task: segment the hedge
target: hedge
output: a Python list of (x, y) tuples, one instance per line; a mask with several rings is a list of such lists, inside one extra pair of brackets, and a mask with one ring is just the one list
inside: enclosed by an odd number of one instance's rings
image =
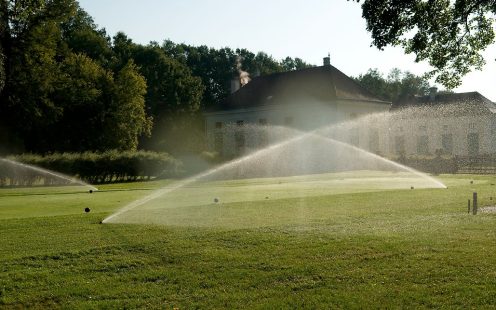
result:
[[(56, 153), (44, 156), (32, 154), (25, 154), (8, 157), (7, 159), (75, 177), (92, 184), (145, 180), (156, 178), (172, 177), (178, 175), (182, 163), (166, 153), (161, 153), (146, 151), (118, 151), (114, 150), (101, 153), (90, 152), (80, 153)], [(31, 169), (5, 161), (0, 161), (0, 186), (17, 186), (48, 185), (70, 183), (70, 181), (65, 182), (59, 178), (37, 172)]]

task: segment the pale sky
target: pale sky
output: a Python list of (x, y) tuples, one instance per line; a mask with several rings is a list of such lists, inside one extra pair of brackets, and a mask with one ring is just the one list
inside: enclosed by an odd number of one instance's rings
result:
[[(331, 53), (331, 64), (349, 76), (356, 76), (365, 72), (370, 68), (377, 68), (385, 74), (395, 67), (418, 74), (426, 72), (429, 68), (427, 64), (415, 63), (413, 55), (405, 55), (401, 48), (387, 48), (384, 52), (370, 46), (372, 39), (366, 30), (365, 21), (361, 16), (361, 6), (354, 1), (338, 0), (254, 0), (248, 1), (226, 0), (79, 0), (80, 5), (92, 16), (99, 27), (106, 29), (108, 34), (112, 36), (119, 31), (126, 33), (135, 43), (146, 44), (153, 40), (162, 43), (166, 38), (178, 43), (216, 47), (245, 48), (253, 52), (263, 51), (279, 60), (287, 56), (298, 57), (311, 64), (322, 65), (322, 58)], [(477, 91), (492, 101), (496, 101), (496, 45), (492, 44), (484, 53), (487, 63), (483, 70), (471, 73), (464, 78), (463, 85), (454, 90), (458, 92)]]

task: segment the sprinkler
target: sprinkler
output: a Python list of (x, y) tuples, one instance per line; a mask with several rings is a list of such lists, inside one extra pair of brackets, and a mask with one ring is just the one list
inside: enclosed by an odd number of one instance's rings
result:
[(217, 203), (219, 202), (219, 199), (218, 198), (214, 198), (214, 202)]
[(411, 190), (415, 189), (414, 188), (414, 186), (411, 186)]
[(90, 212), (90, 208), (88, 207), (87, 207), (84, 209), (85, 213), (89, 213)]
[(269, 199), (268, 195), (267, 197), (266, 195), (265, 199)]
[(473, 180), (472, 181), (471, 179), (470, 184), (473, 184)]
[(90, 194), (94, 192), (93, 191), (91, 188), (89, 191)]

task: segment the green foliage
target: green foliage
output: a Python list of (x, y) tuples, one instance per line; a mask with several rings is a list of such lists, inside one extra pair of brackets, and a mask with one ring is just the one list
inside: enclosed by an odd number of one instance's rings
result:
[(203, 106), (207, 107), (212, 104), (216, 104), (230, 94), (230, 81), (234, 78), (238, 77), (240, 69), (247, 72), (253, 76), (301, 69), (311, 66), (298, 58), (293, 59), (289, 57), (279, 62), (269, 55), (263, 52), (259, 52), (255, 54), (245, 49), (219, 48), (221, 49), (209, 48), (206, 46), (194, 46), (183, 44), (177, 44), (167, 39), (161, 47), (169, 57), (173, 58), (188, 66), (191, 70), (194, 76), (200, 77), (205, 88), (203, 99)]
[(307, 68), (312, 67), (311, 65), (305, 62), (301, 59), (297, 57), (295, 58), (287, 57), (281, 61), (281, 67), (282, 65), (284, 71), (288, 71), (299, 70)]
[[(70, 0), (41, 0), (39, 1), (21, 1), (9, 2), (7, 13), (7, 32), (1, 43), (6, 47), (7, 74), (5, 90), (0, 94), (1, 103), (0, 111), (9, 135), (19, 137), (25, 150), (38, 152), (102, 150), (110, 149), (133, 150), (137, 149), (139, 136), (150, 134), (151, 118), (146, 116), (144, 97), (146, 93), (146, 83), (135, 65), (128, 61), (116, 69), (111, 43), (104, 30), (98, 30), (90, 16), (78, 7), (77, 2)], [(10, 138), (1, 137), (3, 143)]]
[(146, 99), (153, 116), (161, 118), (166, 114), (171, 118), (178, 113), (195, 113), (200, 107), (203, 90), (203, 86), (200, 79), (192, 75), (188, 67), (167, 56), (159, 47), (151, 44), (147, 46), (136, 46), (134, 52), (133, 59), (139, 67), (148, 84), (148, 89)]
[(75, 53), (83, 53), (104, 66), (108, 66), (113, 60), (113, 55), (109, 38), (104, 29), (98, 29), (91, 17), (86, 12), (79, 8), (76, 13), (66, 22), (61, 25), (63, 33), (64, 42), (71, 51)]
[[(9, 158), (18, 162), (43, 168), (79, 178), (93, 184), (114, 182), (133, 181), (174, 176), (179, 173), (181, 163), (166, 153), (159, 153), (147, 151), (121, 151), (113, 150), (100, 153), (87, 152), (81, 153), (56, 153), (44, 156), (29, 154), (19, 155)], [(23, 186), (61, 184), (61, 180), (48, 175), (38, 173), (30, 169), (17, 166), (7, 162), (0, 161), (0, 186)]]
[(119, 71), (115, 83), (115, 100), (112, 101), (112, 113), (110, 113), (110, 121), (105, 123), (106, 129), (110, 134), (106, 137), (109, 141), (103, 145), (112, 145), (116, 148), (120, 148), (124, 150), (136, 150), (138, 146), (138, 137), (144, 134), (150, 135), (152, 119), (145, 114), (145, 105), (146, 83), (144, 78), (139, 74), (138, 69), (131, 60), (124, 68)]
[(363, 87), (375, 95), (382, 99), (393, 102), (403, 97), (415, 95), (420, 95), (420, 96), (428, 94), (430, 86), (427, 78), (415, 75), (407, 71), (402, 72), (402, 71), (396, 68), (391, 70), (391, 71), (386, 78), (376, 69), (370, 69), (364, 74), (359, 75), (355, 80)]
[(4, 1), (0, 2), (0, 144), (2, 153), (25, 151), (43, 153), (74, 151), (79, 152), (88, 150), (103, 151), (110, 149), (131, 150), (141, 148), (172, 151), (203, 150), (203, 126), (199, 125), (200, 110), (224, 99), (230, 93), (230, 80), (239, 75), (239, 70), (245, 70), (253, 75), (300, 69), (309, 66), (300, 59), (288, 57), (280, 63), (261, 51), (256, 54), (244, 49), (196, 47), (167, 41), (161, 46), (154, 42), (145, 46), (133, 43), (124, 33), (117, 33), (111, 40), (104, 29), (99, 29), (89, 14), (80, 8), (76, 0), (48, 0)]
[(428, 1), (417, 0), (409, 1), (383, 0), (364, 0), (362, 5), (363, 15), (367, 22), (367, 30), (371, 32), (374, 45), (380, 49), (390, 45), (403, 47), (406, 53), (412, 53), (416, 55), (416, 61), (427, 61), (434, 69), (430, 72), (430, 76), (436, 76), (436, 81), (449, 89), (457, 87), (461, 84), (461, 78), (473, 69), (481, 69), (484, 63), (481, 51), (494, 42), (494, 17), (496, 13), (496, 6), (494, 1), (457, 0), (453, 1), (444, 0)]

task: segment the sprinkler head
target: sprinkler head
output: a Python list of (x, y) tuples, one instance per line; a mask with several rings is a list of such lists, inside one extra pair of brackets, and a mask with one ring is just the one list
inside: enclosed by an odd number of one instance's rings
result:
[(214, 202), (217, 203), (219, 202), (219, 199), (218, 198), (214, 198)]
[(91, 188), (89, 191), (90, 194), (94, 192), (93, 191)]
[(411, 186), (411, 190), (415, 189), (413, 188), (415, 187)]
[(268, 195), (267, 197), (266, 195), (265, 199), (269, 199)]
[(87, 213), (91, 212), (90, 211), (90, 208), (87, 207), (83, 210)]
[(473, 184), (473, 181), (471, 179), (470, 184)]

